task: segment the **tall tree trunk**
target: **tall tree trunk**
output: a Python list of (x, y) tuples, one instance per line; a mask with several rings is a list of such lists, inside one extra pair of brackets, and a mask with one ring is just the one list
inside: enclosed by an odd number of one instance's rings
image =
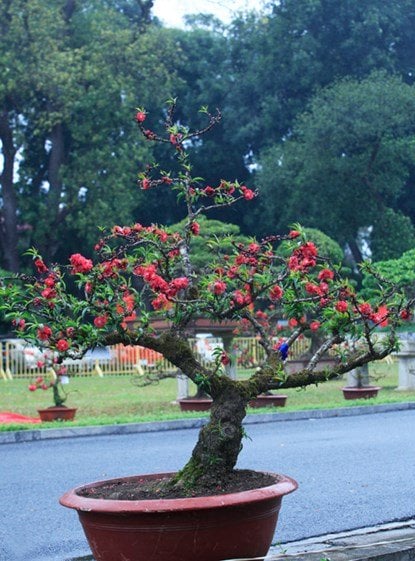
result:
[(64, 132), (62, 122), (53, 126), (51, 133), (51, 150), (49, 156), (47, 177), (49, 182), (48, 205), (48, 217), (50, 224), (49, 237), (42, 249), (42, 253), (45, 259), (49, 261), (53, 259), (57, 252), (60, 244), (59, 233), (59, 227), (64, 217), (64, 213), (60, 206), (62, 202), (63, 182), (62, 183), (61, 169), (65, 159), (65, 145)]
[(361, 252), (355, 239), (348, 239), (348, 244), (354, 260), (357, 265), (363, 261), (363, 257)]
[(2, 143), (3, 161), (3, 170), (0, 176), (2, 207), (0, 213), (0, 242), (3, 254), (4, 268), (15, 273), (19, 271), (18, 239), (17, 220), (17, 199), (14, 184), (14, 168), (15, 158), (17, 150), (14, 144), (12, 131), (9, 120), (9, 115), (5, 109), (0, 115), (0, 138)]

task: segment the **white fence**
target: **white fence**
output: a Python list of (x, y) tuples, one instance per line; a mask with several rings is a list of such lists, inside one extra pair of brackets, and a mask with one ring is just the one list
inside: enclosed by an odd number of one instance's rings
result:
[[(101, 375), (121, 375), (134, 374), (151, 371), (173, 372), (178, 369), (156, 352), (140, 346), (125, 346), (121, 344), (88, 352), (81, 360), (65, 360), (64, 364), (68, 367), (69, 374), (78, 376)], [(43, 356), (41, 350), (26, 343), (22, 340), (14, 339), (0, 342), (2, 358), (0, 376), (5, 380), (16, 378), (31, 378), (45, 373), (46, 367), (41, 366)], [(233, 339), (231, 351), (238, 369), (252, 368), (259, 364), (264, 356), (264, 351), (256, 338), (238, 337)], [(202, 364), (209, 364), (213, 359), (213, 352), (215, 348), (223, 346), (222, 339), (210, 338), (198, 338), (190, 340)], [(308, 348), (309, 343), (307, 339), (297, 340), (290, 350), (290, 358), (295, 358)]]

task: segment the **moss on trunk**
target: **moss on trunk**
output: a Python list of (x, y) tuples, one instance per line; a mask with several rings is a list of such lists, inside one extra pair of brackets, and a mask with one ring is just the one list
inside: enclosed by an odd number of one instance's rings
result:
[(175, 483), (186, 488), (193, 488), (196, 484), (207, 485), (217, 485), (224, 481), (234, 468), (240, 451), (242, 447), (242, 441), (244, 434), (242, 423), (246, 413), (246, 409), (249, 399), (246, 389), (242, 385), (226, 379), (226, 383), (222, 384), (222, 391), (218, 391), (213, 400), (209, 422), (200, 431), (198, 441), (192, 453), (191, 458), (184, 468), (178, 473)]

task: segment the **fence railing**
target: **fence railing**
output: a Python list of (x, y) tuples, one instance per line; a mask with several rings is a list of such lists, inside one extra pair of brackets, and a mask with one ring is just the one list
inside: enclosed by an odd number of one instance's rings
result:
[[(68, 369), (68, 373), (75, 376), (108, 375), (126, 375), (153, 371), (174, 372), (178, 369), (166, 360), (161, 354), (146, 348), (138, 346), (125, 346), (121, 344), (89, 352), (80, 360), (65, 359), (64, 364)], [(42, 365), (44, 358), (41, 350), (20, 340), (0, 341), (2, 361), (0, 369), (0, 378), (6, 380), (16, 378), (32, 378), (46, 373), (47, 367)], [(236, 362), (236, 367), (240, 369), (256, 367), (264, 358), (264, 351), (257, 338), (237, 337), (232, 340), (232, 348), (228, 350)], [(214, 352), (217, 347), (223, 348), (222, 339), (208, 338), (189, 339), (201, 363), (207, 366), (214, 361)], [(309, 346), (309, 340), (304, 338), (296, 341), (290, 349), (290, 358), (294, 359), (304, 352)]]

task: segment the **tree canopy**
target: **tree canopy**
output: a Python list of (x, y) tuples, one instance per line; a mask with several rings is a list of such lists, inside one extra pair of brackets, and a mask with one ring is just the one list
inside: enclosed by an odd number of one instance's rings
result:
[(374, 259), (397, 256), (414, 245), (415, 231), (412, 223), (398, 203), (415, 163), (413, 145), (415, 138), (415, 100), (414, 89), (399, 78), (381, 73), (376, 73), (360, 81), (346, 79), (324, 89), (314, 96), (307, 111), (296, 120), (292, 136), (264, 153), (258, 178), (264, 195), (260, 212), (266, 216), (265, 222), (277, 224), (282, 229), (296, 218), (309, 226), (318, 227), (342, 244), (348, 243), (358, 262), (362, 260), (362, 248), (357, 243), (359, 232), (365, 229), (371, 231), (370, 241)]
[[(262, 13), (243, 13), (226, 26), (210, 15), (189, 16), (187, 29), (166, 29), (152, 15), (152, 0), (4, 0), (0, 5), (0, 167), (0, 264), (6, 269), (16, 271), (27, 263), (20, 256), (29, 246), (37, 245), (47, 260), (63, 258), (78, 246), (89, 254), (98, 227), (106, 223), (131, 221), (177, 223), (183, 216), (172, 195), (149, 193), (144, 204), (141, 193), (131, 191), (137, 164), (158, 161), (162, 169), (172, 169), (176, 164), (164, 147), (140, 146), (137, 150), (129, 116), (140, 99), (152, 114), (148, 127), (154, 128), (163, 116), (157, 109), (170, 97), (180, 98), (177, 122), (187, 122), (194, 128), (201, 127), (200, 105), (222, 110), (222, 124), (204, 138), (193, 138), (187, 148), (202, 178), (215, 187), (225, 177), (234, 177), (252, 187), (254, 170), (261, 166), (259, 178), (264, 195), (250, 218), (237, 206), (225, 210), (220, 219), (239, 225), (243, 234), (260, 235), (306, 217), (305, 224), (324, 231), (343, 245), (374, 232), (368, 238), (374, 259), (394, 257), (413, 244), (415, 213), (413, 190), (415, 172), (409, 147), (413, 114), (410, 98), (415, 74), (414, 0), (347, 0), (286, 0), (266, 2)], [(332, 195), (331, 204), (319, 213), (318, 196), (327, 188)], [(365, 184), (362, 179), (372, 153), (375, 157)], [(347, 158), (341, 159), (335, 152), (347, 144)], [(375, 150), (377, 132), (383, 136), (379, 150)], [(364, 203), (373, 200), (370, 216)], [(300, 150), (306, 150), (307, 170)], [(357, 167), (349, 177), (352, 161)], [(352, 250), (359, 257), (359, 243)], [(366, 87), (368, 99), (360, 99)], [(284, 154), (284, 166), (277, 164)]]

